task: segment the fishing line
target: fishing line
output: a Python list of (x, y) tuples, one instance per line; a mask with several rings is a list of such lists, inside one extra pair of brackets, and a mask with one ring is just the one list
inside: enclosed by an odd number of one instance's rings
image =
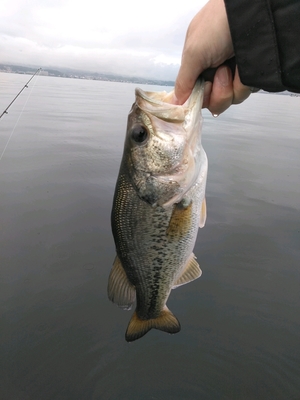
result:
[[(0, 161), (1, 161), (4, 154), (12, 137), (20, 119), (28, 102), (28, 101), (35, 86), (37, 81), (37, 78), (32, 86), (30, 91), (28, 95), (25, 103), (18, 117), (16, 122), (8, 139), (0, 157)], [(1, 119), (2, 115), (7, 114), (7, 111), (8, 109), (11, 105), (21, 93), (25, 88), (25, 87), (28, 88), (28, 84), (33, 78), (36, 74), (38, 77), (40, 70), (41, 72), (41, 68), (36, 71), (36, 72), (25, 85), (13, 100), (2, 114), (1, 115)]]

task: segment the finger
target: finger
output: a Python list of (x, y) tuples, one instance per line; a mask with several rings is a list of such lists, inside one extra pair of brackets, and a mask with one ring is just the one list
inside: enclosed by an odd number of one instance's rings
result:
[(202, 108), (207, 108), (209, 107), (211, 91), (212, 91), (212, 82), (208, 81), (206, 81), (204, 85), (203, 103)]
[(183, 104), (187, 100), (191, 93), (195, 85), (195, 83), (202, 70), (195, 60), (186, 60), (192, 58), (186, 51), (183, 56), (183, 60), (175, 83), (174, 94), (174, 104)]
[(236, 68), (235, 75), (233, 82), (233, 100), (232, 104), (239, 104), (249, 97), (252, 92), (250, 87), (243, 85), (240, 79), (240, 78), (237, 66)]
[[(202, 65), (205, 58), (201, 44), (201, 40), (199, 40), (197, 26), (199, 26), (199, 22), (198, 19), (201, 13), (198, 13), (193, 19), (190, 24), (187, 31), (182, 55), (181, 64), (177, 78), (175, 83), (174, 94), (174, 100), (175, 104), (183, 104), (187, 100), (191, 93), (194, 87), (196, 81), (199, 76), (202, 72), (208, 66)], [(201, 53), (201, 57), (197, 56)]]
[(229, 108), (232, 103), (233, 99), (233, 87), (232, 76), (231, 71), (229, 67), (224, 65), (220, 67), (216, 72), (212, 86), (212, 90), (210, 96), (209, 104), (207, 108), (214, 114), (218, 115), (223, 112), (228, 108)]

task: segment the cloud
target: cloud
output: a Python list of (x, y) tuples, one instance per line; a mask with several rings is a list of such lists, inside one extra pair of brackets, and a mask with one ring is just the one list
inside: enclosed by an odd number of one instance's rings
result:
[(29, 65), (66, 67), (82, 69), (94, 72), (110, 72), (126, 75), (135, 75), (144, 77), (164, 79), (174, 79), (179, 67), (181, 52), (188, 23), (205, 1), (187, 0), (182, 5), (182, 9), (169, 0), (154, 0), (145, 4), (135, 0), (119, 1), (113, 0), (98, 4), (92, 0), (79, 1), (75, 0), (33, 0), (29, 3), (25, 0), (2, 0), (3, 4), (0, 11), (0, 56), (2, 62), (19, 63)]

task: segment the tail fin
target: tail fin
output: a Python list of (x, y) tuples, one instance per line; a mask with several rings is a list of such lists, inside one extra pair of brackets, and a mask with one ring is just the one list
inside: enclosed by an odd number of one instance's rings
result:
[(179, 322), (169, 309), (165, 306), (158, 317), (153, 319), (143, 320), (139, 318), (135, 311), (129, 323), (125, 336), (126, 341), (130, 342), (138, 339), (145, 335), (147, 332), (153, 328), (172, 334), (179, 332), (181, 328)]

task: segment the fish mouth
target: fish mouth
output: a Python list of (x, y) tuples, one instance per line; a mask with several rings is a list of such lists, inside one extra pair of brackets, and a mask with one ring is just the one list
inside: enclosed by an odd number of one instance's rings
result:
[(145, 91), (139, 88), (135, 89), (136, 100), (135, 104), (143, 111), (151, 114), (167, 122), (189, 122), (190, 118), (188, 114), (192, 114), (195, 110), (196, 113), (198, 108), (201, 110), (203, 101), (204, 89), (204, 80), (199, 77), (190, 96), (183, 105), (176, 105), (171, 102), (173, 98), (174, 90), (168, 93), (166, 91), (160, 92), (153, 92)]
[(136, 88), (135, 92), (136, 98), (136, 103), (139, 108), (146, 113), (154, 116), (164, 121), (172, 123), (183, 123), (189, 110), (186, 106), (177, 105), (170, 103), (171, 98), (170, 93), (164, 92), (150, 92), (144, 91), (140, 88)]

